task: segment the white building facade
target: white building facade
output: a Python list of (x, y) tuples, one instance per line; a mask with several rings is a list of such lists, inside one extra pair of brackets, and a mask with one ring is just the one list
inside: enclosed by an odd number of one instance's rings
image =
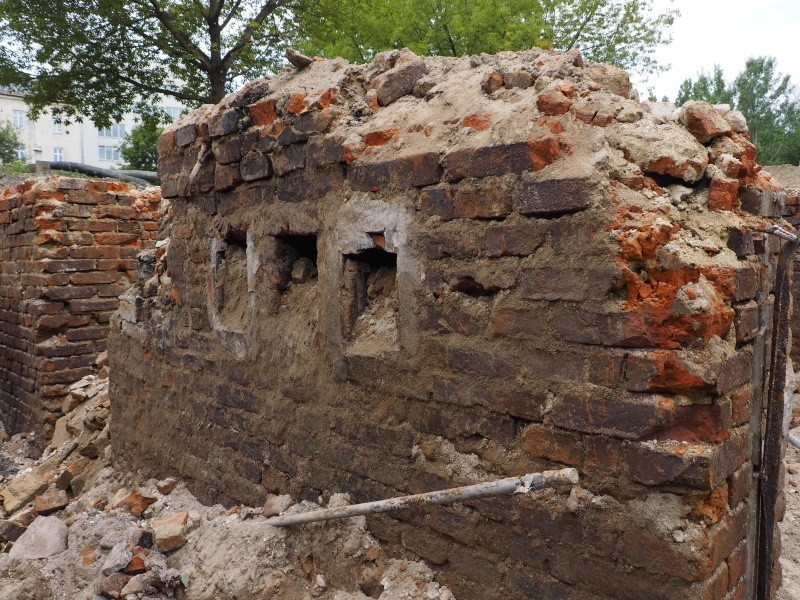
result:
[[(126, 115), (123, 120), (109, 128), (97, 129), (91, 122), (75, 123), (68, 126), (61, 124), (48, 112), (32, 123), (27, 116), (27, 107), (24, 101), (24, 93), (0, 87), (0, 123), (8, 121), (17, 131), (22, 144), (17, 150), (17, 159), (29, 163), (37, 161), (65, 161), (82, 163), (96, 167), (113, 169), (123, 166), (118, 149), (126, 134), (138, 124), (133, 114)], [(182, 106), (165, 102), (161, 106), (174, 120), (186, 109)]]

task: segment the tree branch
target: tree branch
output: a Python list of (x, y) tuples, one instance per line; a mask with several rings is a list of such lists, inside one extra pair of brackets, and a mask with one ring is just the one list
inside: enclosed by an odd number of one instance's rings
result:
[(173, 21), (173, 16), (159, 5), (158, 0), (149, 0), (149, 4), (152, 9), (154, 15), (163, 26), (173, 37), (183, 49), (192, 54), (196, 57), (205, 65), (207, 69), (211, 69), (211, 62), (209, 57), (186, 36), (184, 32), (174, 26)]
[(220, 29), (225, 29), (235, 15), (241, 5), (242, 0), (235, 0), (234, 4), (228, 14), (225, 18), (220, 26)]
[(189, 94), (175, 90), (171, 90), (166, 88), (150, 85), (119, 73), (117, 76), (120, 80), (147, 91), (161, 94), (173, 97), (180, 100), (184, 100), (188, 102), (196, 102), (201, 104), (206, 102), (207, 98)]
[(583, 21), (577, 29), (574, 36), (564, 50), (570, 50), (573, 48), (580, 38), (591, 19), (593, 18), (599, 9), (600, 5), (600, 2), (596, 0), (594, 6), (588, 13)]
[(236, 60), (244, 47), (250, 42), (255, 31), (263, 24), (264, 20), (280, 6), (284, 3), (280, 0), (268, 0), (264, 4), (259, 12), (248, 24), (242, 32), (238, 40), (222, 59), (223, 67), (227, 69), (232, 62)]

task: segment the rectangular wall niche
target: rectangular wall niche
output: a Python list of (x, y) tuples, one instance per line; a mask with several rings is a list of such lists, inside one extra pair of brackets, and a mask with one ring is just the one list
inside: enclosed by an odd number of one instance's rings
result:
[(276, 252), (277, 280), (276, 287), (280, 290), (285, 291), (292, 285), (299, 285), (314, 281), (317, 277), (317, 235), (302, 235), (284, 234), (275, 236), (277, 241)]
[(343, 324), (348, 353), (362, 355), (376, 355), (399, 350), (398, 331), (398, 300), (396, 280), (397, 266), (397, 255), (377, 246), (358, 253), (344, 255), (343, 290)]
[(218, 247), (215, 255), (214, 274), (214, 296), (216, 312), (219, 323), (224, 329), (235, 332), (243, 332), (248, 329), (251, 312), (249, 298), (247, 259), (248, 244), (246, 230), (239, 229), (227, 231), (222, 243)]

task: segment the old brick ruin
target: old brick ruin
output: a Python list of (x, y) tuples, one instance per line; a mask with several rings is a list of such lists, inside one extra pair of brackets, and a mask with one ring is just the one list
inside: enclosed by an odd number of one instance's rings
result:
[(309, 498), (346, 490), (358, 501), (436, 489), (564, 465), (579, 467), (583, 482), (571, 495), (549, 493), (371, 519), (372, 530), (388, 545), (426, 558), (462, 598), (750, 598), (755, 501), (750, 483), (757, 458), (777, 242), (757, 233), (782, 215), (796, 226), (800, 184), (784, 192), (757, 166), (741, 115), (723, 106), (642, 104), (632, 97), (625, 74), (570, 54), (528, 53), (458, 60), (428, 59), (397, 51), (359, 68), (337, 61), (313, 63), (307, 70), (253, 83), (217, 107), (207, 107), (177, 125), (161, 140), (165, 194), (175, 200), (155, 246), (160, 194), (105, 182), (53, 178), (0, 193), (2, 301), (1, 419), (13, 431), (35, 430), (48, 437), (70, 383), (92, 372), (120, 294), (130, 286), (113, 326), (114, 447), (118, 464), (157, 474), (182, 473), (207, 500), (260, 503), (268, 490)]
[(170, 128), (160, 139), (162, 194), (172, 199), (156, 264), (144, 262), (140, 282), (124, 295), (109, 338), (114, 453), (118, 464), (156, 475), (180, 474), (204, 500), (260, 503), (268, 490), (306, 499), (341, 491), (363, 502), (567, 465), (580, 468), (581, 486), (569, 495), (550, 493), (370, 518), (370, 529), (387, 545), (424, 557), (460, 598), (573, 598), (730, 599), (748, 597), (755, 547), (753, 464), (757, 464), (776, 244), (757, 233), (782, 210), (776, 185), (758, 168), (742, 115), (721, 106), (642, 104), (633, 96), (625, 72), (583, 60), (578, 53), (529, 52), (478, 57), (422, 59), (406, 51), (391, 51), (360, 67), (337, 59), (251, 83), (217, 106), (200, 109)]
[(59, 177), (34, 180), (0, 191), (0, 418), (10, 433), (35, 431), (41, 441), (49, 439), (54, 423), (62, 414), (62, 405), (70, 384), (95, 371), (95, 359), (105, 348), (110, 316), (119, 306), (118, 296), (131, 285), (137, 274), (137, 254), (155, 244), (159, 222), (158, 208), (161, 198), (157, 187), (144, 191), (131, 190), (126, 184)]

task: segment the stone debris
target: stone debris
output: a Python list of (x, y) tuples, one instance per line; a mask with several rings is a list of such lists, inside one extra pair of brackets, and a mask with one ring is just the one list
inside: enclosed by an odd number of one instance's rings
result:
[(24, 506), (48, 488), (48, 483), (42, 476), (35, 472), (30, 472), (21, 474), (10, 483), (3, 491), (4, 507), (6, 512), (11, 513), (15, 512), (20, 508)]
[(20, 559), (36, 559), (47, 558), (67, 550), (67, 535), (68, 531), (66, 523), (56, 516), (41, 516), (36, 518), (27, 529), (14, 543), (9, 552), (10, 557)]
[(37, 514), (42, 515), (47, 515), (64, 508), (69, 504), (69, 498), (67, 492), (61, 489), (51, 489), (36, 498), (34, 502), (34, 508)]
[(180, 512), (156, 520), (152, 522), (153, 534), (156, 546), (162, 552), (167, 553), (177, 549), (183, 546), (187, 543), (186, 535), (188, 530), (188, 512)]
[[(294, 529), (281, 529), (265, 524), (268, 516), (318, 507), (310, 502), (295, 503), (289, 495), (267, 495), (263, 508), (208, 506), (201, 505), (176, 478), (141, 481), (110, 466), (109, 446), (98, 452), (85, 451), (107, 436), (108, 378), (87, 377), (71, 386), (71, 393), (86, 394), (64, 417), (70, 425), (66, 438), (57, 446), (50, 445), (38, 459), (29, 458), (28, 435), (15, 435), (0, 448), (6, 486), (0, 489), (5, 502), (0, 521), (0, 600), (101, 600), (105, 598), (132, 600), (183, 598), (215, 600), (256, 597), (295, 600), (301, 599), (356, 600), (375, 598), (386, 600), (452, 600), (450, 589), (435, 582), (431, 570), (423, 563), (385, 558), (377, 541), (367, 532), (364, 518), (318, 524)], [(347, 496), (334, 495), (327, 506), (340, 506), (347, 502)], [(252, 595), (263, 589), (264, 596)]]

